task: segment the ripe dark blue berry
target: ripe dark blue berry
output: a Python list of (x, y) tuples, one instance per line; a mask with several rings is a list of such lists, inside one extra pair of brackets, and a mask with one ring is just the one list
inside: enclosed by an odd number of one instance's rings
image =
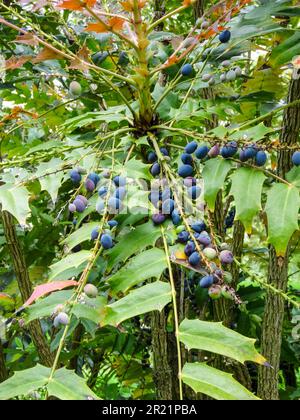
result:
[(202, 288), (209, 288), (213, 285), (214, 281), (214, 277), (211, 275), (203, 277), (200, 281), (199, 284), (199, 286)]
[(187, 243), (184, 249), (185, 254), (188, 258), (189, 257), (196, 251), (196, 248), (194, 242), (191, 241)]
[(109, 223), (108, 224), (110, 228), (114, 228), (114, 227), (118, 226), (118, 222), (115, 220), (111, 220), (107, 222)]
[(241, 150), (239, 156), (239, 160), (242, 162), (246, 162), (248, 159), (246, 153), (246, 151), (245, 150)]
[(71, 172), (70, 170), (70, 177), (72, 181), (74, 184), (78, 184), (80, 183), (82, 178), (80, 173), (76, 170), (72, 170)]
[(104, 186), (102, 186), (98, 191), (98, 193), (100, 197), (104, 197), (107, 193), (108, 192), (108, 188)]
[(196, 150), (198, 146), (197, 142), (195, 141), (193, 141), (189, 143), (185, 146), (185, 152), (189, 154), (193, 154)]
[(117, 199), (122, 200), (125, 198), (126, 192), (126, 188), (124, 187), (119, 187), (115, 190), (114, 195)]
[(100, 239), (101, 244), (104, 249), (109, 249), (113, 247), (113, 241), (110, 235), (108, 234), (103, 234), (101, 237), (101, 241)]
[(88, 192), (92, 192), (94, 191), (96, 186), (95, 187), (95, 183), (92, 180), (88, 178), (87, 180), (86, 178), (85, 185), (84, 183), (86, 189)]
[(177, 237), (178, 242), (183, 243), (187, 243), (187, 242), (189, 239), (189, 234), (188, 232), (184, 230), (185, 231), (180, 232)]
[(161, 195), (161, 200), (164, 201), (171, 198), (172, 197), (172, 193), (170, 188), (168, 187), (164, 189)]
[(85, 208), (86, 210), (86, 206), (85, 204), (82, 200), (77, 198), (77, 200), (76, 198), (73, 204), (75, 205), (77, 211), (80, 213), (84, 212)]
[(56, 328), (60, 326), (61, 325), (65, 326), (69, 324), (69, 316), (64, 312), (60, 312), (55, 318), (53, 322), (54, 327)]
[(93, 241), (97, 239), (99, 235), (99, 228), (95, 228), (95, 230), (94, 228), (91, 234), (91, 240), (93, 240)]
[(191, 227), (195, 232), (200, 233), (206, 230), (206, 224), (202, 221), (198, 221), (200, 222), (195, 222), (195, 223), (191, 225)]
[(91, 180), (92, 180), (95, 185), (96, 187), (98, 183), (99, 183), (100, 179), (99, 175), (95, 173), (90, 173), (92, 174), (89, 174), (87, 178)]
[(292, 157), (292, 161), (295, 166), (300, 166), (300, 151), (296, 151), (296, 153), (295, 151)]
[(176, 225), (176, 226), (181, 224), (181, 217), (179, 211), (175, 209), (172, 213), (172, 216), (171, 214), (173, 224)]
[(219, 36), (219, 39), (221, 43), (226, 43), (230, 41), (231, 37), (231, 32), (228, 30), (223, 31)]
[(148, 153), (147, 160), (149, 163), (153, 163), (157, 161), (157, 156), (155, 152), (153, 151), (151, 151)]
[(245, 149), (245, 156), (248, 161), (248, 159), (252, 159), (256, 156), (257, 152), (258, 152), (256, 147), (254, 146), (250, 146)]
[(220, 153), (220, 148), (218, 144), (212, 147), (208, 153), (208, 155), (210, 158), (214, 158), (218, 156)]
[(114, 213), (115, 212), (121, 209), (122, 205), (121, 201), (117, 198), (115, 197), (111, 197), (108, 201), (108, 205), (110, 212)]
[(129, 62), (129, 58), (127, 53), (123, 51), (121, 51), (119, 55), (118, 61), (118, 65), (124, 67), (125, 65), (126, 67)]
[(116, 176), (113, 180), (113, 181), (117, 187), (122, 187), (120, 186), (124, 187), (126, 184), (126, 178), (121, 176)]
[(184, 76), (188, 77), (192, 75), (193, 71), (193, 66), (190, 64), (186, 64), (182, 67), (181, 72), (181, 74)]
[(169, 156), (169, 153), (167, 149), (163, 147), (159, 149), (161, 150), (159, 151), (163, 154), (161, 155), (168, 156)]
[(191, 155), (192, 154), (184, 153), (181, 156), (181, 160), (183, 163), (184, 164), (192, 165), (193, 161), (193, 159)]
[(202, 145), (196, 150), (195, 154), (198, 159), (204, 159), (207, 155), (209, 151), (209, 149), (206, 145)]
[(152, 220), (155, 225), (159, 225), (163, 223), (166, 219), (166, 216), (160, 213), (159, 213), (152, 215)]
[(178, 170), (178, 175), (183, 178), (185, 178), (193, 175), (193, 167), (191, 165), (183, 164), (185, 165), (181, 165)]
[(266, 164), (267, 160), (267, 155), (265, 151), (258, 151), (255, 158), (255, 164), (260, 167), (264, 166)]
[(164, 215), (168, 215), (172, 214), (173, 211), (175, 207), (175, 204), (174, 200), (170, 199), (168, 199), (164, 201), (162, 205), (162, 212)]
[(159, 175), (161, 171), (161, 167), (160, 167), (159, 163), (156, 162), (156, 164), (155, 162), (151, 168), (151, 172), (152, 176), (157, 176)]
[(198, 266), (199, 265), (201, 261), (201, 257), (199, 253), (198, 252), (194, 252), (190, 255), (189, 260), (190, 265), (194, 266)]
[(202, 232), (204, 233), (201, 233), (197, 239), (198, 242), (205, 246), (209, 246), (211, 244), (211, 240), (210, 236), (206, 233)]
[(191, 177), (186, 177), (184, 180), (184, 186), (188, 187), (188, 188), (196, 185), (197, 184), (197, 180), (195, 178)]
[(201, 188), (198, 186), (193, 186), (188, 189), (188, 195), (194, 200), (196, 200), (201, 194)]

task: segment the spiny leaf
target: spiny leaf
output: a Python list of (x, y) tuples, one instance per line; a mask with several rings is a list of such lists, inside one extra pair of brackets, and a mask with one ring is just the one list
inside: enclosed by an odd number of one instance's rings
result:
[(254, 217), (261, 208), (261, 197), (263, 184), (266, 178), (263, 172), (255, 169), (242, 167), (235, 171), (231, 178), (232, 182), (231, 192), (234, 197), (236, 206), (236, 220), (240, 220), (244, 225), (246, 230), (249, 235), (252, 231), (252, 222)]
[(245, 337), (238, 333), (227, 328), (220, 323), (207, 322), (198, 320), (189, 320), (185, 319), (180, 325), (179, 334), (179, 339), (189, 349), (196, 349), (208, 351), (232, 358), (242, 363), (246, 361), (252, 361), (265, 366), (267, 360), (257, 352), (254, 345), (256, 340)]
[(2, 210), (7, 211), (13, 215), (18, 221), (21, 225), (25, 225), (26, 220), (30, 213), (30, 209), (28, 204), (29, 198), (29, 194), (28, 190), (24, 187), (20, 186), (15, 186), (11, 184), (6, 184), (0, 187), (0, 202), (2, 205)]
[(216, 198), (218, 193), (222, 187), (227, 175), (232, 167), (231, 162), (224, 159), (218, 158), (208, 160), (205, 164), (202, 174), (204, 181), (204, 189), (205, 187), (204, 196), (205, 200), (207, 203), (210, 210), (214, 212)]
[(278, 183), (272, 187), (268, 194), (266, 206), (266, 211), (268, 219), (268, 241), (275, 247), (277, 255), (284, 257), (285, 255), (288, 244), (294, 232), (299, 229), (298, 222), (298, 217), (300, 202), (299, 192), (296, 188), (282, 183)]
[(118, 272), (108, 279), (108, 281), (114, 293), (125, 292), (133, 286), (150, 278), (159, 278), (167, 265), (165, 254), (163, 251), (157, 248), (154, 248), (141, 253), (130, 260), (128, 264), (119, 270)]
[(125, 320), (142, 314), (156, 310), (161, 311), (171, 300), (171, 288), (169, 283), (158, 281), (139, 288), (131, 292), (125, 297), (112, 304), (107, 306), (107, 312), (101, 325), (111, 325), (116, 326)]
[(256, 396), (249, 391), (236, 381), (231, 374), (226, 373), (202, 363), (186, 363), (184, 367), (181, 375), (183, 382), (192, 388), (197, 393), (202, 393), (211, 397), (217, 400), (259, 400)]

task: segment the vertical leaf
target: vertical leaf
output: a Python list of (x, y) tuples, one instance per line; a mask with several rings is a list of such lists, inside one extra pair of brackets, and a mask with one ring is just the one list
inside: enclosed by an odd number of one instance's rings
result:
[(263, 172), (255, 169), (241, 167), (232, 176), (232, 183), (231, 192), (234, 197), (236, 206), (236, 219), (241, 221), (244, 225), (246, 230), (249, 235), (252, 231), (252, 222), (254, 217), (261, 209), (261, 202), (262, 188), (266, 177)]
[(268, 219), (268, 240), (275, 248), (278, 256), (284, 256), (289, 242), (294, 232), (299, 229), (298, 222), (298, 217), (300, 202), (299, 192), (296, 188), (282, 183), (278, 183), (269, 191), (266, 206), (266, 211)]
[(214, 212), (216, 198), (218, 193), (223, 186), (227, 175), (232, 167), (231, 162), (221, 158), (217, 158), (206, 161), (202, 174), (204, 181), (204, 189), (205, 187), (204, 196), (205, 200), (207, 203), (210, 210)]
[(15, 186), (10, 184), (6, 184), (0, 187), (0, 202), (2, 205), (2, 210), (8, 211), (10, 213), (16, 218), (18, 222), (22, 225), (26, 224), (26, 220), (30, 213), (30, 209), (28, 204), (29, 198), (29, 193), (25, 187), (19, 186)]

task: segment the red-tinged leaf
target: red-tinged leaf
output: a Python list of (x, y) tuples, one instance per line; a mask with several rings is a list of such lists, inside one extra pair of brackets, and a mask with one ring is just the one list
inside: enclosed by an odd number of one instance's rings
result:
[(124, 25), (125, 20), (120, 17), (112, 17), (109, 21), (108, 23), (110, 27), (113, 31), (118, 32), (122, 30)]
[(48, 60), (56, 59), (60, 59), (64, 58), (63, 56), (46, 47), (45, 48), (41, 50), (39, 54), (32, 60), (33, 63), (37, 63), (42, 62)]
[(36, 287), (35, 288), (33, 293), (29, 299), (24, 303), (23, 307), (27, 307), (37, 300), (37, 299), (55, 291), (62, 290), (69, 287), (75, 286), (79, 285), (77, 284), (79, 283), (73, 280), (69, 280), (65, 281), (59, 281), (43, 284)]
[(86, 0), (85, 3), (86, 3), (88, 7), (93, 7), (96, 3), (97, 0)]
[(94, 32), (99, 33), (104, 33), (109, 31), (108, 26), (103, 23), (100, 22), (96, 23), (90, 23), (85, 30), (86, 31)]
[(38, 44), (38, 42), (36, 38), (33, 34), (29, 33), (21, 35), (20, 35), (13, 41), (16, 43), (21, 43), (32, 46), (37, 46)]
[(68, 10), (81, 10), (83, 7), (83, 2), (79, 0), (64, 0), (60, 5), (59, 3), (59, 8), (65, 9)]
[(5, 61), (5, 69), (8, 70), (16, 69), (22, 67), (24, 64), (32, 59), (32, 56), (12, 56), (12, 57)]

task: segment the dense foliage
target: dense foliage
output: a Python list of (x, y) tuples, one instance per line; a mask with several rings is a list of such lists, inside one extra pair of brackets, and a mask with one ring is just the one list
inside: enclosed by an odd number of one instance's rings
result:
[(291, 400), (300, 398), (299, 341), (300, 299), (300, 276), (299, 227), (300, 149), (299, 6), (292, 0), (161, 1), (127, 0), (0, 1), (0, 211), (0, 383), (0, 399), (146, 399)]

